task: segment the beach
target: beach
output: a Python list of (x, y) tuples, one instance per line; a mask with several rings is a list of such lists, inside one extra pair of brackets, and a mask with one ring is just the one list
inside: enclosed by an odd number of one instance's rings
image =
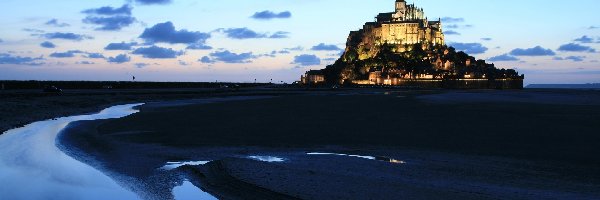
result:
[(259, 88), (223, 89), (218, 88), (174, 88), (152, 89), (68, 89), (61, 93), (46, 93), (39, 89), (0, 90), (0, 133), (16, 127), (20, 127), (32, 122), (60, 117), (96, 112), (113, 105), (143, 102), (148, 102), (172, 100), (202, 98), (220, 96), (244, 95), (269, 94), (269, 88)]
[[(377, 89), (353, 89), (312, 92), (302, 91), (248, 95), (225, 96), (172, 101), (158, 101), (140, 106), (140, 112), (120, 119), (87, 121), (73, 123), (61, 134), (59, 142), (71, 156), (87, 163), (103, 163), (98, 168), (121, 178), (117, 178), (144, 199), (173, 199), (172, 189), (186, 180), (217, 198), (234, 199), (396, 199), (446, 198), (469, 199), (494, 198), (527, 199), (536, 198), (599, 198), (600, 173), (596, 170), (600, 163), (597, 156), (600, 152), (597, 120), (600, 116), (600, 92), (586, 90), (440, 91)], [(167, 162), (206, 161), (201, 164), (184, 165), (168, 170), (162, 168)], [(278, 158), (270, 162), (259, 160), (256, 156)]]

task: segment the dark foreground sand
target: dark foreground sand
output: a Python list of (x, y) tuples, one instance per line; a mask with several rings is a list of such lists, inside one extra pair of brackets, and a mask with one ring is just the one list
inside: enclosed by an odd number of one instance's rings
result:
[[(141, 112), (119, 120), (104, 120), (74, 123), (60, 136), (61, 147), (71, 155), (104, 171), (146, 199), (172, 199), (171, 189), (186, 179), (217, 197), (228, 199), (422, 199), (436, 198), (463, 199), (498, 198), (505, 199), (600, 199), (600, 135), (597, 131), (600, 127), (600, 93), (596, 91), (484, 91), (467, 92), (355, 90), (313, 94), (277, 95), (159, 103), (152, 103), (141, 107)], [(379, 156), (401, 160), (406, 163), (398, 163), (332, 155), (306, 155), (306, 152), (324, 152)], [(168, 171), (158, 169), (169, 161), (187, 161), (212, 160), (213, 162), (200, 166), (186, 166)], [(269, 163), (248, 159), (252, 155), (279, 156), (286, 161)], [(547, 100), (548, 96), (559, 100)]]
[(199, 88), (147, 89), (99, 89), (77, 90), (65, 90), (62, 94), (45, 93), (40, 90), (0, 90), (0, 135), (7, 130), (37, 121), (66, 116), (95, 112), (112, 105), (145, 102), (150, 102), (170, 100), (190, 99), (225, 96), (250, 95), (268, 95), (274, 92), (276, 93), (297, 92), (278, 89), (272, 89), (264, 87), (258, 87), (254, 88), (229, 89)]

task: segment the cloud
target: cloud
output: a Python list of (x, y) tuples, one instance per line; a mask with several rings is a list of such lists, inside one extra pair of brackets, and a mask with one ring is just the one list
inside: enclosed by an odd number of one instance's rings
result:
[(296, 46), (298, 47), (284, 48), (284, 50), (293, 51), (302, 51), (305, 49), (301, 46)]
[(334, 45), (333, 44), (329, 45), (322, 43), (321, 43), (317, 45), (312, 47), (311, 50), (316, 51), (337, 51), (341, 50), (338, 46)]
[(266, 33), (259, 33), (245, 27), (243, 28), (235, 28), (221, 29), (217, 29), (217, 31), (222, 32), (229, 38), (234, 39), (250, 39), (269, 38), (274, 39), (287, 38), (289, 33), (290, 32), (278, 31), (274, 33), (275, 34), (270, 35)]
[(294, 61), (290, 64), (298, 64), (301, 66), (305, 66), (320, 65), (321, 63), (321, 59), (315, 55), (303, 54), (294, 57)]
[(474, 26), (470, 24), (466, 24), (462, 25), (457, 23), (461, 23), (465, 22), (464, 18), (457, 18), (449, 17), (440, 18), (442, 19), (440, 20), (445, 24), (444, 27), (444, 28), (448, 29), (445, 31), (444, 30), (444, 34), (449, 35), (462, 35), (458, 32), (453, 30), (448, 30), (449, 29), (456, 29), (471, 28)]
[[(251, 52), (236, 54), (238, 53), (233, 53), (227, 50), (223, 51), (219, 51), (211, 53), (210, 54), (211, 58), (209, 59), (214, 62), (220, 61), (218, 62), (233, 63), (250, 63), (252, 58), (253, 59), (257, 57)], [(201, 61), (202, 63), (202, 58)]]
[(85, 10), (81, 12), (89, 15), (81, 21), (85, 23), (97, 25), (101, 27), (99, 27), (94, 30), (109, 31), (116, 31), (128, 26), (136, 22), (135, 18), (131, 16), (133, 8), (127, 4), (126, 4), (119, 8), (114, 8), (109, 6)]
[(566, 60), (562, 57), (557, 57), (559, 56), (555, 57), (554, 56), (553, 60)]
[(510, 55), (517, 56), (552, 56), (556, 55), (556, 53), (550, 49), (546, 49), (540, 46), (536, 46), (536, 47), (525, 49), (519, 48), (513, 49), (510, 53)]
[(4, 42), (1, 38), (0, 40), (0, 43)]
[(119, 8), (115, 8), (108, 6), (97, 8), (84, 10), (84, 11), (81, 12), (85, 14), (106, 15), (110, 15), (108, 16), (117, 15), (128, 15), (128, 16), (132, 14), (132, 10), (133, 8), (127, 4), (126, 4)]
[(567, 60), (571, 60), (575, 62), (580, 62), (582, 61), (587, 57), (583, 56), (569, 56), (565, 58)]
[(247, 28), (230, 28), (228, 29), (224, 29), (223, 31), (226, 35), (227, 37), (235, 39), (244, 39), (263, 38), (268, 37), (266, 34), (262, 33), (258, 33), (254, 31)]
[(94, 30), (109, 31), (117, 31), (134, 23), (137, 20), (133, 17), (129, 16), (121, 16), (103, 17), (89, 16), (82, 20), (84, 23), (97, 25), (101, 27), (99, 27)]
[(463, 51), (468, 54), (480, 54), (484, 53), (489, 49), (480, 43), (451, 43), (450, 46), (454, 47), (456, 50)]
[(277, 53), (277, 51), (271, 51), (271, 53), (262, 54), (261, 56), (272, 57), (276, 57)]
[(66, 27), (70, 26), (69, 24), (65, 23), (59, 23), (57, 19), (52, 19), (48, 21), (44, 24), (46, 25), (58, 27)]
[(481, 38), (481, 40), (486, 41), (490, 41), (494, 39), (490, 38)]
[(195, 50), (210, 50), (214, 48), (205, 44), (199, 43), (201, 44), (195, 43), (197, 44), (191, 44), (186, 47), (186, 49)]
[(50, 57), (59, 58), (68, 58), (75, 57), (75, 54), (84, 53), (86, 53), (79, 50), (69, 50), (71, 51), (63, 52), (55, 52), (49, 55)]
[(447, 17), (443, 17), (445, 18), (441, 18), (441, 21), (444, 23), (460, 23), (465, 21), (464, 18), (459, 18)]
[(84, 57), (89, 58), (96, 59), (105, 58), (104, 55), (103, 55), (99, 53), (91, 53), (78, 50), (69, 50), (71, 51), (63, 52), (55, 52), (49, 55), (50, 57), (59, 58), (68, 58), (75, 57), (75, 54), (85, 54)]
[(46, 48), (54, 48), (57, 46), (51, 42), (47, 41), (46, 41), (42, 43), (41, 42), (40, 46)]
[(488, 59), (488, 61), (494, 62), (497, 61), (516, 61), (520, 60), (516, 57), (512, 56), (508, 54), (503, 54), (501, 55), (495, 56)]
[(72, 33), (54, 32), (55, 33), (50, 33), (42, 34), (41, 36), (47, 39), (62, 39), (67, 40), (80, 41), (86, 39), (93, 39), (93, 37), (85, 35), (78, 34)]
[(580, 38), (575, 39), (574, 41), (582, 43), (593, 43), (594, 41), (594, 39), (589, 37), (586, 35), (585, 35)]
[(275, 39), (284, 38), (288, 38), (289, 32), (281, 31), (277, 31), (279, 32), (276, 32), (270, 36), (268, 37), (271, 38)]
[(596, 29), (600, 28), (599, 26), (591, 26), (587, 29)]
[(201, 61), (199, 62), (204, 63), (210, 64), (215, 63), (215, 61), (211, 59), (207, 56), (203, 56), (202, 58), (197, 61)]
[(186, 66), (190, 64), (186, 62), (181, 60), (178, 60), (178, 64), (182, 66)]
[(38, 58), (30, 57), (25, 57), (15, 56), (8, 54), (4, 53), (0, 53), (0, 64), (5, 64), (24, 65), (38, 65), (45, 64), (42, 62), (35, 62), (37, 61), (44, 60), (44, 58), (42, 57), (36, 57)]
[(274, 57), (278, 54), (288, 54), (292, 53), (288, 50), (284, 50), (286, 49), (282, 50), (274, 50), (269, 54), (264, 54), (264, 56)]
[(161, 5), (168, 4), (172, 2), (172, 0), (135, 0), (136, 2), (141, 4), (144, 5)]
[(94, 62), (86, 61), (78, 61), (80, 62), (76, 62), (76, 64), (80, 64), (87, 65), (96, 64)]
[(134, 63), (134, 67), (135, 66), (138, 68), (142, 68), (150, 65), (146, 63)]
[(133, 46), (136, 46), (137, 44), (136, 42), (124, 43), (126, 42), (123, 42), (119, 43), (111, 43), (107, 45), (104, 49), (107, 50), (131, 50)]
[(144, 39), (148, 43), (159, 43), (182, 44), (189, 44), (204, 45), (207, 39), (211, 37), (211, 35), (207, 33), (198, 32), (185, 30), (185, 29), (177, 31), (174, 26), (172, 22), (168, 22), (162, 23), (157, 24), (150, 28), (145, 29), (145, 31), (138, 37)]
[(575, 62), (579, 62), (584, 61), (584, 59), (587, 57), (583, 56), (569, 56), (564, 58), (562, 57), (555, 57), (552, 59), (557, 60), (571, 60)]
[(281, 19), (286, 18), (291, 18), (292, 15), (291, 12), (287, 11), (277, 13), (270, 11), (266, 10), (261, 12), (256, 12), (251, 18), (262, 20), (269, 20), (279, 18)]
[(448, 29), (452, 29), (467, 28), (471, 28), (474, 26), (472, 25), (468, 25), (470, 24), (465, 25), (451, 24), (447, 25), (445, 25), (444, 28)]
[(449, 29), (454, 29), (459, 28), (459, 25), (455, 24), (448, 24), (450, 25), (445, 25), (444, 28)]
[(88, 54), (84, 57), (95, 59), (103, 59), (106, 57), (103, 54), (99, 53), (86, 53)]
[(125, 54), (121, 54), (114, 57), (109, 57), (107, 60), (108, 62), (113, 63), (118, 63), (118, 64), (127, 62), (131, 61), (131, 58)]
[(449, 30), (442, 32), (446, 35), (462, 35), (460, 33), (452, 30)]
[(34, 35), (38, 35), (40, 33), (45, 33), (45, 31), (43, 30), (29, 28), (25, 28), (21, 30), (28, 32), (35, 33), (37, 34), (31, 34)]
[(132, 54), (141, 55), (146, 58), (159, 59), (175, 58), (178, 56), (183, 54), (183, 52), (181, 51), (176, 51), (170, 48), (164, 48), (156, 46), (150, 46), (152, 47), (139, 48), (133, 51)]
[(588, 52), (593, 53), (597, 51), (594, 48), (587, 46), (580, 45), (575, 43), (568, 43), (570, 44), (561, 45), (558, 49), (558, 51), (571, 52)]
[(274, 50), (269, 53), (262, 54), (259, 56), (272, 57), (276, 57), (278, 53), (279, 54), (287, 54), (291, 53), (291, 52), (284, 50), (276, 51), (278, 50)]

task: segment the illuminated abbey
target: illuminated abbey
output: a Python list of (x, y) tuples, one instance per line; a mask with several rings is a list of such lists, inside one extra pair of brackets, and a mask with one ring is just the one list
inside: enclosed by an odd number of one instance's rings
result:
[(395, 12), (381, 13), (376, 16), (375, 22), (367, 22), (361, 30), (351, 32), (348, 39), (348, 46), (358, 46), (362, 59), (373, 56), (378, 53), (378, 46), (385, 44), (397, 45), (396, 51), (403, 52), (407, 50), (408, 46), (415, 44), (424, 44), (424, 47), (439, 45), (444, 45), (444, 37), (441, 20), (435, 21), (429, 21), (425, 15), (423, 9), (418, 7), (413, 4), (407, 5), (406, 1), (402, 0), (396, 0), (395, 5)]
[(351, 31), (347, 39), (345, 50), (340, 58), (333, 64), (321, 70), (311, 70), (301, 77), (301, 82), (306, 85), (317, 85), (321, 84), (338, 85), (371, 85), (401, 87), (436, 88), (461, 88), (482, 89), (486, 88), (501, 89), (522, 89), (524, 76), (513, 69), (497, 69), (494, 64), (476, 58), (445, 44), (442, 22), (439, 18), (435, 21), (429, 21), (422, 9), (412, 4), (407, 4), (405, 0), (395, 0), (395, 12), (380, 13), (376, 16), (374, 21), (365, 23), (359, 31)]

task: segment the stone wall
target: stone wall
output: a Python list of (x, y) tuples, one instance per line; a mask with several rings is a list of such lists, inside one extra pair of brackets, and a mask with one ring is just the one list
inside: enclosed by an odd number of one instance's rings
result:
[[(397, 85), (391, 86), (389, 87), (396, 87), (419, 88), (433, 88), (456, 89), (523, 89), (523, 79), (500, 79), (496, 80), (480, 79), (460, 79), (454, 80), (444, 79), (399, 79)], [(368, 80), (364, 81), (354, 81), (355, 84), (362, 85), (369, 85), (370, 82)]]

